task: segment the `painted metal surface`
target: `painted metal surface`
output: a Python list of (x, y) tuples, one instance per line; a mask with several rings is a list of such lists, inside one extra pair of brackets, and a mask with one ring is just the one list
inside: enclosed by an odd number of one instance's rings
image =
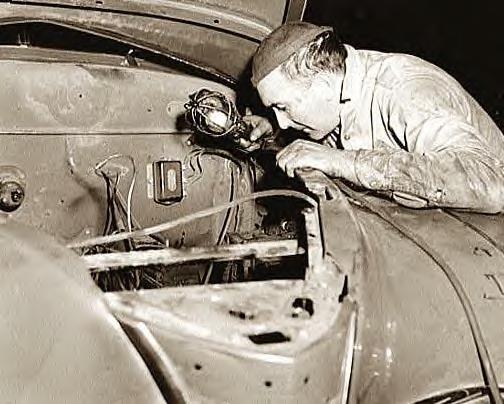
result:
[[(0, 148), (2, 152), (2, 164), (15, 166), (24, 173), (26, 186), (25, 200), (21, 208), (11, 214), (11, 218), (31, 225), (57, 237), (64, 242), (101, 233), (104, 226), (107, 208), (105, 182), (93, 169), (97, 163), (116, 153), (133, 157), (136, 167), (136, 184), (133, 194), (132, 214), (142, 226), (148, 226), (204, 208), (228, 201), (232, 192), (237, 196), (250, 193), (252, 182), (246, 167), (207, 152), (199, 158), (202, 172), (197, 172), (191, 154), (197, 148), (188, 142), (191, 134), (179, 131), (178, 125), (188, 93), (199, 87), (214, 84), (204, 80), (162, 72), (96, 65), (2, 61), (0, 67), (4, 81), (0, 93)], [(154, 162), (165, 158), (183, 162), (184, 197), (182, 201), (169, 206), (159, 205), (148, 194), (148, 168)], [(206, 245), (215, 243), (224, 219), (225, 212), (165, 234), (172, 245)], [(118, 159), (111, 162), (106, 168), (121, 173), (120, 192), (126, 197), (133, 173), (130, 161)], [(246, 207), (238, 212), (233, 226), (250, 226), (253, 213)], [(231, 90), (217, 85), (219, 89), (233, 96)]]
[[(423, 251), (372, 213), (350, 204), (330, 181), (305, 175), (304, 180), (310, 190), (321, 197), (319, 211), (309, 210), (304, 213), (306, 225), (307, 271), (305, 279), (161, 289), (137, 292), (110, 293), (105, 296), (109, 307), (126, 328), (150, 368), (164, 369), (164, 373), (156, 373), (171, 391), (179, 392), (180, 402), (346, 402), (378, 403), (389, 402), (415, 402), (458, 390), (478, 388), (484, 385), (476, 352), (465, 316), (450, 285), (439, 269)], [(499, 216), (465, 215), (464, 219), (439, 210), (420, 211), (406, 209), (380, 199), (367, 197), (400, 222), (420, 235), (445, 257), (462, 281), (474, 307), (500, 383), (504, 385), (504, 354), (502, 317), (504, 302), (500, 297), (503, 253), (498, 248), (500, 241), (489, 242), (489, 234), (497, 234)], [(300, 299), (310, 299), (312, 310), (305, 307), (293, 304)], [(18, 255), (8, 254), (13, 269), (19, 264)], [(30, 240), (30, 235), (23, 231), (16, 238)], [(85, 285), (90, 279), (77, 271)], [(48, 241), (42, 238), (36, 242), (43, 247)], [(12, 243), (13, 237), (10, 233), (4, 242)], [(26, 269), (33, 267), (33, 261), (26, 261)], [(16, 228), (12, 224), (2, 230)]]
[[(367, 262), (360, 281), (355, 286), (354, 293), (359, 303), (359, 329), (356, 347), (357, 356), (352, 383), (352, 400), (360, 402), (378, 403), (385, 402), (413, 402), (453, 390), (484, 385), (477, 353), (465, 315), (452, 287), (438, 266), (417, 246), (372, 214), (356, 209), (356, 213), (367, 242), (366, 252)], [(487, 278), (489, 273), (500, 273), (504, 262), (504, 255), (482, 237), (442, 210), (419, 211), (402, 208), (375, 198), (374, 202), (385, 209), (400, 223), (406, 225), (430, 244), (449, 264), (463, 284), (474, 308), (500, 384), (504, 386), (504, 324), (501, 320), (504, 315), (503, 300), (484, 298), (491, 290), (498, 295), (499, 291), (492, 279)], [(502, 216), (487, 216), (489, 223), (502, 221)]]
[[(35, 3), (51, 8), (58, 8), (67, 7), (91, 10), (149, 15), (154, 18), (180, 20), (194, 24), (204, 25), (212, 29), (223, 30), (260, 40), (270, 32), (275, 26), (280, 25), (288, 4), (285, 0), (272, 2), (267, 0), (256, 0), (253, 5), (245, 0), (214, 1), (208, 0), (187, 0), (183, 1), (171, 0), (156, 1), (134, 0), (103, 0), (100, 4), (93, 0), (39, 0)], [(22, 0), (12, 2), (23, 4), (29, 7), (31, 2)]]
[[(337, 402), (345, 384), (345, 356), (348, 352), (349, 332), (355, 317), (355, 304), (340, 297), (340, 293), (343, 289), (344, 277), (332, 260), (324, 261), (317, 211), (305, 211), (307, 233), (310, 240), (307, 245), (308, 262), (306, 279), (295, 281), (279, 280), (273, 281), (180, 288), (170, 288), (132, 293), (108, 293), (107, 298), (111, 309), (121, 322), (133, 330), (141, 324), (146, 326), (174, 364), (187, 389), (189, 402), (273, 403), (324, 402)], [(313, 309), (303, 309), (298, 305), (299, 299), (310, 299)], [(146, 340), (137, 339), (139, 344), (149, 344)]]
[(136, 403), (140, 402), (165, 403), (145, 364), (103, 302), (103, 295), (93, 283), (78, 257), (49, 237), (19, 223), (2, 223), (0, 227), (0, 329), (0, 402), (5, 403), (90, 403), (107, 402)]
[[(183, 393), (174, 397), (192, 402), (346, 402), (375, 403), (413, 402), (460, 389), (479, 388), (484, 385), (475, 348), (465, 316), (451, 286), (435, 263), (411, 242), (373, 214), (350, 203), (327, 179), (308, 173), (301, 179), (320, 199), (319, 212), (306, 212), (307, 275), (305, 279), (108, 294), (106, 300), (138, 346), (158, 348), (141, 351), (149, 366), (163, 365), (166, 385), (182, 386)], [(145, 367), (101, 302), (82, 264), (47, 239), (11, 220), (15, 219), (47, 232), (65, 242), (100, 232), (104, 222), (105, 186), (91, 168), (99, 161), (115, 153), (132, 154), (139, 168), (132, 212), (144, 227), (228, 200), (231, 193), (230, 174), (239, 168), (217, 156), (204, 156), (202, 177), (188, 181), (183, 203), (164, 208), (149, 199), (147, 165), (160, 158), (184, 160), (193, 148), (187, 144), (188, 134), (178, 130), (177, 119), (189, 94), (204, 86), (233, 94), (225, 87), (185, 75), (106, 65), (110, 59), (83, 63), (67, 62), (36, 49), (9, 49), (7, 61), (1, 61), (0, 130), (1, 163), (22, 169), (27, 189), (25, 202), (0, 229), (2, 260), (2, 318), (7, 320), (7, 333), (0, 337), (2, 357), (13, 357), (1, 367), (0, 390), (7, 398), (23, 395), (29, 403), (36, 392), (67, 399), (81, 386), (83, 401), (98, 401), (95, 394), (111, 394), (113, 400), (156, 402), (161, 397)], [(66, 8), (47, 3), (0, 2), (0, 24), (40, 20), (74, 27), (186, 59), (227, 77), (231, 83), (239, 76), (262, 35), (275, 24), (250, 15), (253, 5), (245, 1), (236, 2), (241, 11), (194, 1), (185, 3), (115, 2), (66, 2)], [(452, 265), (472, 301), (500, 382), (504, 387), (504, 230), (503, 216), (409, 210), (381, 200), (370, 199), (426, 240)], [(167, 236), (174, 245), (214, 244), (224, 217), (216, 216)], [(312, 299), (314, 313), (293, 305), (297, 299)], [(263, 336), (285, 340), (259, 345), (250, 337)], [(239, 192), (250, 192), (250, 178), (240, 176)], [(117, 164), (126, 175), (120, 189), (125, 194), (130, 166)], [(292, 3), (286, 16), (302, 14), (300, 3)], [(67, 361), (70, 351), (80, 366)]]
[(251, 3), (243, 0), (228, 2), (190, 1), (164, 1), (160, 2), (131, 0), (125, 1), (109, 0), (101, 1), (46, 1), (39, 2), (0, 2), (0, 25), (27, 21), (48, 22), (62, 25), (120, 40), (147, 49), (171, 55), (176, 59), (191, 62), (230, 81), (238, 79), (245, 69), (249, 60), (261, 39), (286, 18), (294, 20), (301, 20), (306, 0), (278, 1), (273, 2), (262, 0)]
[[(349, 402), (369, 403), (398, 402), (410, 403), (466, 388), (480, 388), (485, 385), (476, 349), (467, 318), (453, 288), (439, 266), (416, 244), (378, 217), (355, 202), (347, 209), (331, 210), (336, 204), (320, 203), (321, 220), (326, 256), (332, 257), (342, 270), (349, 267), (348, 278), (349, 296), (358, 306), (357, 333)], [(383, 199), (367, 196), (367, 200), (424, 240), (445, 259), (462, 283), (474, 309), (500, 385), (504, 387), (504, 324), (501, 320), (504, 316), (502, 273), (504, 254), (502, 250), (504, 215), (476, 215), (438, 210), (417, 210), (405, 208)], [(308, 189), (337, 203), (342, 196), (317, 172), (310, 172), (301, 176)]]
[[(304, 181), (312, 192), (329, 199), (320, 203), (320, 222), (312, 215), (306, 215), (308, 259), (308, 271), (304, 281), (227, 285), (171, 291), (160, 290), (138, 294), (110, 294), (108, 298), (113, 310), (122, 321), (133, 326), (139, 322), (145, 324), (175, 363), (196, 403), (212, 398), (216, 402), (243, 402), (248, 399), (263, 402), (298, 402), (347, 399), (351, 402), (371, 403), (396, 402), (413, 403), (450, 392), (484, 386), (480, 364), (465, 314), (450, 284), (436, 264), (419, 248), (375, 215), (350, 203), (331, 183), (320, 178), (305, 176)], [(370, 196), (374, 203), (387, 210), (393, 217), (429, 242), (454, 268), (474, 306), (499, 382), (504, 385), (503, 306), (500, 278), (503, 256), (489, 241), (450, 214), (439, 210), (422, 211), (406, 209)], [(315, 313), (322, 308), (324, 316), (305, 319), (306, 335), (283, 311), (296, 296), (309, 296), (314, 301)], [(310, 379), (321, 374), (310, 365), (313, 358), (318, 362), (318, 370), (331, 375), (333, 385), (338, 385), (338, 391), (328, 390), (328, 385), (319, 385), (316, 392), (300, 389), (299, 370), (310, 371)], [(255, 347), (244, 337), (253, 333), (275, 330), (294, 337), (287, 343)], [(340, 280), (346, 276), (348, 295), (342, 298), (341, 287), (327, 290), (328, 278), (336, 274)], [(345, 353), (336, 355), (328, 346), (321, 348), (320, 341), (335, 338)], [(342, 319), (345, 305), (353, 305), (345, 321), (332, 329), (330, 317)], [(497, 216), (487, 216), (487, 227), (494, 230)], [(332, 310), (322, 302), (326, 296), (333, 301)], [(244, 312), (243, 319), (236, 319), (230, 312)], [(483, 215), (477, 217), (478, 226), (485, 227)], [(352, 312), (356, 314), (355, 323), (350, 320)], [(298, 359), (305, 356), (312, 358), (305, 362)], [(285, 383), (286, 374), (294, 383)], [(232, 383), (227, 383), (229, 374), (233, 375)], [(352, 370), (350, 378), (348, 371), (350, 361)], [(280, 390), (271, 389), (279, 383)]]
[(281, 257), (295, 256), (304, 254), (304, 249), (299, 246), (298, 240), (273, 240), (275, 241), (248, 242), (241, 244), (231, 244), (219, 246), (182, 248), (178, 249), (174, 248), (165, 248), (161, 250), (154, 250), (85, 255), (81, 257), (86, 263), (89, 269), (93, 269), (95, 273), (100, 270), (107, 271), (124, 267), (130, 267), (148, 265), (171, 265), (197, 261), (213, 260), (214, 262), (223, 261), (238, 261), (252, 256), (257, 259), (266, 260), (277, 259)]
[[(169, 134), (179, 135), (180, 143), (188, 139), (180, 137), (181, 121), (188, 94), (204, 86), (208, 86), (234, 99), (234, 93), (227, 87), (205, 80), (185, 75), (127, 67), (80, 62), (67, 62), (63, 59), (58, 63), (51, 59), (51, 63), (8, 60), (0, 61), (0, 74), (4, 78), (0, 94), (0, 134), (66, 134), (114, 135)], [(51, 57), (55, 54), (48, 50), (45, 55)], [(35, 55), (42, 60), (43, 55), (39, 52)], [(30, 50), (25, 50), (24, 54), (30, 54)], [(111, 60), (104, 58), (103, 63)]]
[[(294, 1), (282, 0), (278, 1), (258, 0), (252, 4), (246, 0), (230, 0), (226, 1), (210, 0), (164, 0), (160, 1), (130, 0), (105, 0), (100, 3), (88, 0), (40, 0), (35, 3), (49, 7), (58, 8), (68, 7), (102, 11), (148, 15), (152, 17), (184, 21), (188, 23), (203, 25), (213, 29), (228, 31), (241, 36), (247, 36), (257, 40), (261, 40), (265, 36), (275, 27), (281, 24), (286, 14), (290, 12), (292, 18), (301, 19), (304, 1)], [(31, 1), (16, 0), (11, 3), (19, 3), (30, 7)]]

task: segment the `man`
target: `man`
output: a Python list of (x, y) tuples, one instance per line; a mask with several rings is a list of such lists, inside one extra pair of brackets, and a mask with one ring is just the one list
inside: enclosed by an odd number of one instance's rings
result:
[[(451, 207), (491, 213), (500, 212), (504, 207), (504, 136), (488, 115), (457, 81), (439, 68), (414, 56), (359, 50), (343, 44), (332, 29), (302, 22), (284, 24), (271, 33), (259, 46), (252, 63), (252, 81), (265, 105), (272, 108), (282, 129), (290, 127), (303, 132), (310, 140), (296, 140), (277, 154), (277, 164), (291, 177), (297, 168), (312, 168), (320, 170), (332, 177), (339, 177), (373, 190), (391, 192), (395, 201), (413, 207)], [(250, 135), (252, 143), (271, 130), (271, 125), (261, 117), (248, 117), (254, 128)]]

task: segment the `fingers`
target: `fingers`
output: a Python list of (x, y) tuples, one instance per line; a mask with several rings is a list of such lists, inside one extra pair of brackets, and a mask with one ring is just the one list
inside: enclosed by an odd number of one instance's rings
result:
[(304, 142), (301, 140), (296, 140), (287, 146), (277, 153), (276, 157), (277, 163), (280, 167), (280, 162), (283, 162), (287, 156), (298, 151), (298, 149), (302, 148)]
[(244, 138), (239, 138), (234, 141), (240, 146), (240, 148), (248, 152), (251, 152), (260, 148), (260, 144), (258, 143), (254, 143)]
[(249, 137), (250, 141), (255, 142), (260, 138), (272, 134), (273, 128), (270, 122), (266, 118), (255, 115), (246, 115), (242, 118), (246, 123), (252, 127)]
[(328, 175), (332, 170), (333, 158), (331, 150), (324, 146), (311, 142), (303, 140), (296, 140), (277, 154), (276, 157), (278, 167), (284, 171), (288, 177), (294, 177), (296, 169), (318, 169), (327, 173)]
[(317, 152), (321, 146), (316, 143), (300, 139), (293, 142), (278, 153), (276, 157), (277, 161), (282, 160), (282, 161), (290, 156), (302, 154), (306, 152), (312, 151)]
[(276, 157), (278, 167), (284, 171), (288, 177), (294, 177), (296, 168), (311, 167), (310, 161), (310, 157), (306, 150), (303, 147), (305, 142), (303, 141), (297, 140), (279, 152)]
[(238, 144), (241, 148), (246, 149), (251, 146), (251, 142), (244, 138), (238, 138), (237, 141)]
[(260, 138), (264, 136), (268, 136), (272, 134), (273, 130), (272, 126), (267, 120), (263, 120), (252, 130), (249, 137), (252, 142), (256, 141)]

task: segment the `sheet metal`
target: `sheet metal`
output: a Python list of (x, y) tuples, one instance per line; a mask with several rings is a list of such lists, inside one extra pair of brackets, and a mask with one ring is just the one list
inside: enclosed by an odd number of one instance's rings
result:
[[(196, 172), (188, 155), (197, 148), (188, 141), (192, 134), (178, 130), (188, 93), (202, 86), (213, 86), (233, 96), (231, 89), (204, 80), (164, 72), (105, 66), (94, 64), (18, 62), (2, 61), (0, 67), (5, 79), (0, 94), (0, 145), (2, 152), (2, 165), (12, 165), (23, 171), (26, 177), (26, 198), (21, 208), (12, 214), (11, 218), (31, 225), (57, 237), (64, 242), (100, 234), (104, 226), (107, 208), (105, 181), (94, 172), (95, 165), (111, 155), (120, 154), (133, 157), (137, 173), (133, 196), (132, 213), (141, 226), (149, 226), (204, 208), (229, 201), (232, 187), (237, 196), (251, 192), (252, 182), (246, 167), (239, 167), (225, 158), (208, 154), (201, 157), (202, 173)], [(148, 167), (155, 161), (163, 159), (177, 160), (184, 163), (183, 174), (185, 195), (182, 201), (169, 206), (159, 205), (148, 197)], [(177, 229), (166, 234), (171, 244), (188, 246), (213, 244), (218, 236), (226, 212), (193, 223), (183, 229)], [(113, 160), (109, 166), (122, 174), (119, 188), (123, 196), (127, 195), (132, 175), (132, 167), (128, 160)], [(245, 205), (237, 214), (234, 224), (250, 226), (253, 215), (249, 205)], [(236, 180), (231, 184), (232, 174)]]
[(294, 20), (302, 19), (306, 0), (278, 1), (273, 2), (264, 0), (251, 2), (240, 0), (229, 2), (195, 1), (141, 1), (137, 0), (121, 1), (116, 0), (84, 1), (60, 1), (45, 0), (40, 2), (0, 2), (0, 25), (25, 22), (46, 22), (61, 25), (115, 39), (156, 52), (171, 56), (183, 64), (187, 62), (197, 65), (201, 69), (231, 83), (237, 81), (245, 71), (249, 61), (261, 39), (287, 18)]
[[(356, 299), (360, 301), (359, 330), (357, 343), (358, 353), (354, 374), (352, 400), (362, 402), (411, 402), (453, 390), (484, 385), (478, 357), (466, 317), (457, 296), (440, 268), (423, 251), (380, 219), (364, 210), (356, 209), (356, 213), (368, 243), (365, 252), (367, 263), (360, 284), (356, 285)], [(501, 273), (504, 255), (480, 235), (441, 210), (422, 211), (403, 208), (379, 199), (373, 202), (387, 210), (395, 220), (409, 228), (429, 243), (448, 263), (462, 282), (474, 308), (499, 381), (503, 385), (504, 366), (503, 323), (499, 320), (504, 314), (504, 301), (484, 298), (489, 293), (499, 293), (495, 283), (486, 274)], [(487, 217), (489, 222), (502, 221), (502, 216)]]
[(2, 323), (0, 338), (0, 401), (4, 403), (74, 403), (107, 402), (135, 403), (144, 402), (160, 404), (165, 402), (144, 362), (104, 303), (103, 296), (89, 277), (88, 271), (78, 257), (46, 235), (20, 223), (2, 223), (0, 227), (0, 316)]
[[(179, 375), (187, 386), (191, 402), (211, 403), (230, 402), (251, 403), (262, 402), (267, 403), (330, 402), (340, 396), (348, 379), (345, 375), (345, 358), (353, 341), (348, 339), (351, 323), (355, 321), (355, 306), (350, 300), (340, 301), (340, 292), (343, 287), (344, 277), (332, 261), (323, 261), (320, 235), (309, 230), (311, 240), (307, 246), (308, 260), (306, 280), (289, 281), (285, 280), (155, 290), (136, 293), (108, 293), (107, 297), (111, 309), (121, 322), (133, 329), (141, 323), (146, 325), (156, 340), (176, 366)], [(255, 343), (252, 336), (272, 334), (284, 336), (283, 341), (261, 344)], [(313, 312), (304, 312), (293, 304), (298, 298), (309, 299), (313, 302)], [(305, 212), (308, 230), (312, 223), (318, 223), (318, 214), (314, 210)]]

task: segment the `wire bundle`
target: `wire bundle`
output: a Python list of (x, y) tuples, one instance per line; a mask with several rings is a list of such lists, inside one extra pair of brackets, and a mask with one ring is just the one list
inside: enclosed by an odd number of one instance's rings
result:
[[(136, 168), (134, 160), (130, 155), (114, 154), (97, 163), (94, 167), (95, 174), (103, 178), (106, 184), (107, 204), (107, 212), (105, 224), (103, 231), (103, 236), (114, 235), (132, 231), (136, 228), (140, 228), (132, 213), (132, 199), (136, 178)], [(146, 281), (154, 286), (160, 286), (159, 282), (151, 275), (145, 272), (145, 270), (136, 268), (115, 273), (99, 272), (91, 272), (93, 279), (104, 291), (119, 290), (137, 290)], [(83, 250), (82, 255), (89, 254), (129, 251), (150, 248), (163, 248), (165, 244), (162, 239), (157, 236), (153, 235), (151, 241), (130, 239), (123, 240), (122, 243), (111, 246), (97, 245)], [(131, 177), (128, 187), (126, 201), (119, 189), (120, 179), (127, 175), (127, 171), (118, 167), (108, 167), (110, 162), (119, 159), (126, 159), (131, 166)]]

